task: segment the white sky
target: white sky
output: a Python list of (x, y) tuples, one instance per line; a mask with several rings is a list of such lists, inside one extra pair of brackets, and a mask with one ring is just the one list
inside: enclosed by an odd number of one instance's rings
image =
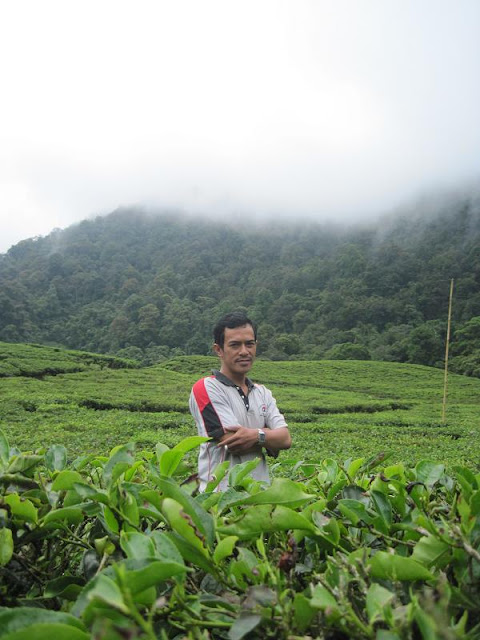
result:
[(0, 0), (0, 253), (23, 238), (35, 236), (123, 205), (140, 204), (149, 207), (172, 207), (230, 217), (231, 212), (347, 220), (384, 212), (424, 192), (480, 178), (480, 2), (476, 0), (87, 0)]

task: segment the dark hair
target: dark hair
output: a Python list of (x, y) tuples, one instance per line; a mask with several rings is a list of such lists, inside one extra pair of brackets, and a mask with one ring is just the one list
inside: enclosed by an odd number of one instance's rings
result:
[(244, 312), (236, 311), (237, 312), (232, 312), (225, 315), (218, 321), (214, 328), (213, 334), (214, 336), (214, 342), (223, 348), (224, 342), (225, 328), (234, 329), (232, 328), (242, 327), (246, 325), (250, 325), (254, 332), (255, 341), (257, 338), (257, 329), (255, 324), (248, 318)]

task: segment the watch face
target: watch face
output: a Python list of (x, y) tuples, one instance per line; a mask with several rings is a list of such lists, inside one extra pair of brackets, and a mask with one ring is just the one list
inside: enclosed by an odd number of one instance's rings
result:
[(258, 435), (258, 442), (262, 444), (265, 442), (265, 433), (263, 430), (259, 430)]

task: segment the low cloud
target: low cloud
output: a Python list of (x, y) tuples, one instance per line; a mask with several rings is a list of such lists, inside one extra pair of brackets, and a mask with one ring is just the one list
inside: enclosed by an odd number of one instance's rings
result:
[(220, 0), (140, 3), (136, 8), (111, 2), (85, 3), (75, 13), (69, 4), (48, 0), (40, 5), (28, 1), (29, 23), (24, 22), (25, 6), (2, 5), (0, 20), (11, 27), (0, 43), (0, 58), (12, 61), (5, 73), (5, 100), (0, 108), (0, 252), (23, 238), (45, 233), (81, 219), (133, 204), (154, 208), (179, 208), (195, 214), (210, 214), (228, 219), (245, 214), (258, 217), (348, 221), (371, 218), (436, 189), (451, 188), (480, 177), (480, 84), (480, 44), (478, 33), (480, 6), (476, 0), (461, 0), (457, 3), (367, 0), (357, 4), (341, 0), (226, 3)]

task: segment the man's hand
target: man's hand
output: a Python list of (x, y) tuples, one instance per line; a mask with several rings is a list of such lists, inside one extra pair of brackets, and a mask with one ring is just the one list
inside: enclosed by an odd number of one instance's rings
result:
[(225, 427), (227, 432), (222, 437), (219, 442), (219, 446), (226, 446), (229, 452), (235, 454), (243, 454), (255, 449), (258, 445), (258, 430), (240, 426)]

